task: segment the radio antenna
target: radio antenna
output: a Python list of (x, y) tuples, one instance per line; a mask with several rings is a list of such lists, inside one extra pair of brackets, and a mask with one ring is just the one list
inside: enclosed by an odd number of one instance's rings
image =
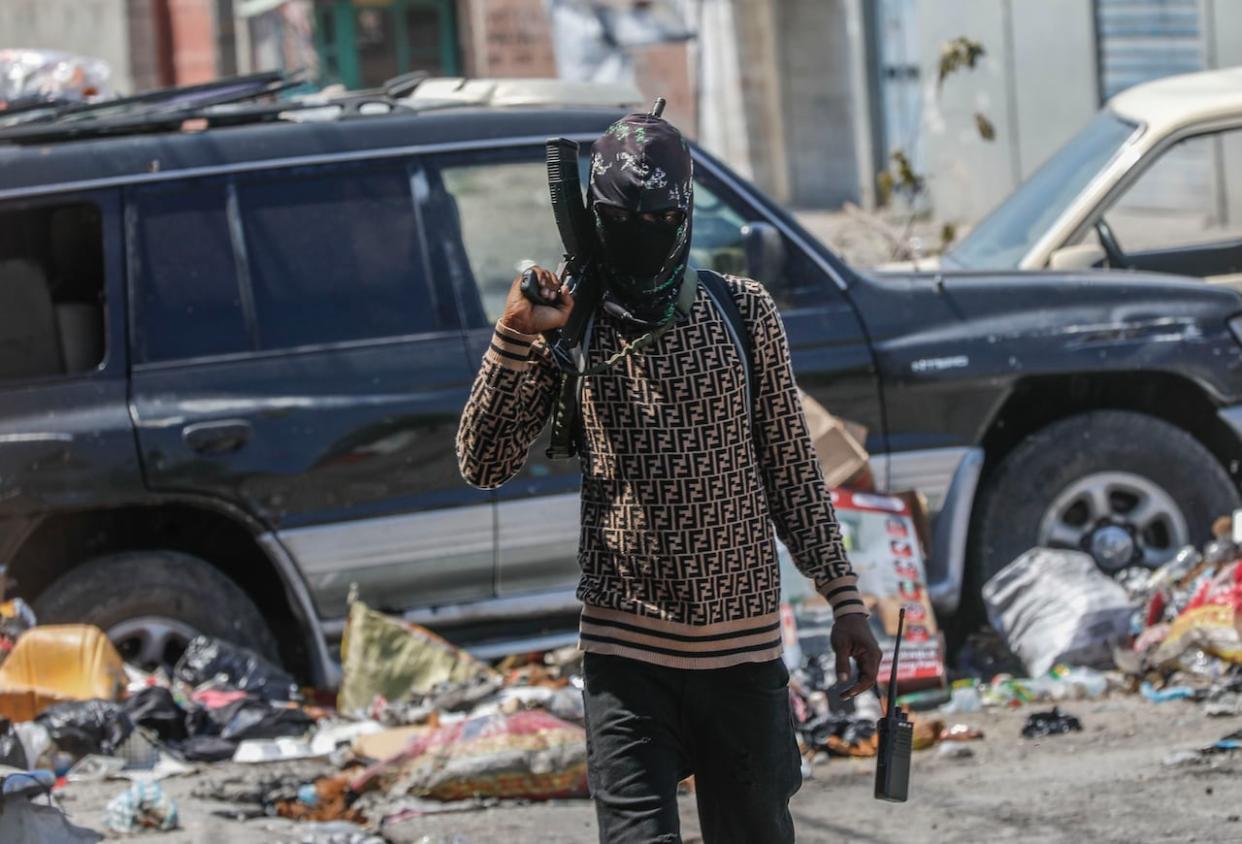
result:
[(655, 101), (649, 116), (656, 118), (661, 118), (666, 104), (666, 99), (662, 97), (658, 97)]
[(899, 650), (903, 634), (905, 610), (903, 606), (899, 611), (899, 619), (892, 661), (890, 679), (888, 690), (888, 703), (886, 716), (891, 722), (896, 720), (896, 709), (898, 665)]

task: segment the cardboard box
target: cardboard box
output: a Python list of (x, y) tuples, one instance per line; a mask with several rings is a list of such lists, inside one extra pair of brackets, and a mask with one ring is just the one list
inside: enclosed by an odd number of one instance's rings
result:
[(811, 438), (822, 466), (827, 486), (832, 487), (871, 488), (869, 465), (869, 455), (862, 444), (866, 437), (866, 427), (839, 419), (831, 414), (820, 404), (804, 392), (800, 392)]

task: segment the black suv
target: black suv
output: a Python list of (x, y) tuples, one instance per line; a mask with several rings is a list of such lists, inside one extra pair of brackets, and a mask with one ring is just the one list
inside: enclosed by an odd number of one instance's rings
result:
[[(87, 620), (103, 626), (138, 663), (164, 662), (196, 631), (232, 638), (282, 660), (314, 683), (332, 683), (335, 668), (326, 643), (339, 633), (352, 583), (370, 605), (450, 632), (572, 614), (577, 573), (576, 463), (548, 462), (539, 443), (519, 476), (496, 492), (472, 489), (459, 478), (453, 443), (459, 412), (520, 260), (554, 266), (561, 252), (549, 205), (541, 145), (551, 135), (590, 141), (621, 113), (617, 109), (450, 107), (419, 111), (397, 106), (380, 115), (349, 107), (335, 120), (298, 120), (274, 107), (92, 116), (72, 111), (0, 130), (0, 562), (44, 622)], [(802, 388), (837, 415), (863, 424), (880, 488), (922, 490), (937, 515), (928, 577), (939, 611), (975, 610), (980, 580), (1035, 543), (1084, 548), (1109, 572), (1166, 561), (1183, 543), (1203, 541), (1212, 518), (1239, 505), (1236, 476), (1242, 449), (1242, 345), (1230, 320), (1242, 310), (1239, 294), (1172, 277), (1118, 272), (865, 276), (851, 270), (785, 213), (710, 155), (696, 148), (695, 262), (762, 279), (781, 306)]]

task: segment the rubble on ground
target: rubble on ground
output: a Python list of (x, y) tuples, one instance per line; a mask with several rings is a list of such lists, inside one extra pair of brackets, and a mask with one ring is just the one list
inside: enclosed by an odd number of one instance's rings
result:
[[(574, 647), (483, 662), (427, 630), (385, 616), (354, 600), (342, 648), (343, 676), (336, 709), (316, 705), (288, 674), (244, 647), (203, 637), (193, 640), (177, 665), (150, 673), (125, 665), (100, 630), (84, 625), (39, 626), (29, 608), (18, 599), (0, 605), (0, 809), (50, 840), (98, 840), (54, 800), (76, 783), (116, 783), (100, 826), (124, 835), (177, 828), (183, 816), (161, 782), (196, 772), (194, 796), (216, 802), (226, 816), (293, 823), (310, 840), (417, 840), (419, 817), (521, 802), (587, 797), (581, 652)], [(887, 654), (893, 646), (893, 617), (901, 608), (918, 621), (904, 635), (896, 698), (914, 721), (913, 747), (959, 764), (979, 764), (971, 743), (987, 740), (971, 718), (987, 709), (1030, 707), (1022, 735), (1035, 739), (1083, 730), (1073, 703), (1124, 693), (1161, 707), (1183, 700), (1214, 719), (1242, 715), (1242, 568), (1230, 521), (1203, 551), (1187, 548), (1165, 566), (1115, 583), (1074, 552), (1034, 549), (997, 574), (982, 591), (994, 629), (969, 636), (952, 668), (944, 663), (942, 639), (926, 598), (916, 502), (878, 494), (836, 491), (837, 504), (850, 554), (857, 558), (874, 628)], [(874, 757), (883, 698), (874, 691), (843, 701), (829, 642), (831, 610), (795, 572), (784, 554), (783, 628), (791, 705), (806, 776), (834, 758)], [(1242, 750), (1242, 732), (1223, 730), (1221, 740), (1168, 757), (1166, 765), (1206, 765)], [(889, 661), (886, 657), (879, 691), (887, 691)], [(235, 763), (218, 776), (212, 768), (224, 761)]]

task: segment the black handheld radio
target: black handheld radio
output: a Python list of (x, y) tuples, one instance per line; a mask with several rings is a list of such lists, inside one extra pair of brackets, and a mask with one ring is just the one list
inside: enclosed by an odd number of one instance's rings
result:
[(913, 726), (904, 712), (896, 705), (896, 693), (899, 649), (903, 633), (905, 609), (899, 610), (899, 618), (888, 689), (888, 704), (886, 714), (877, 721), (878, 743), (876, 778), (874, 795), (876, 799), (894, 802), (906, 802), (908, 793), (913, 735)]

